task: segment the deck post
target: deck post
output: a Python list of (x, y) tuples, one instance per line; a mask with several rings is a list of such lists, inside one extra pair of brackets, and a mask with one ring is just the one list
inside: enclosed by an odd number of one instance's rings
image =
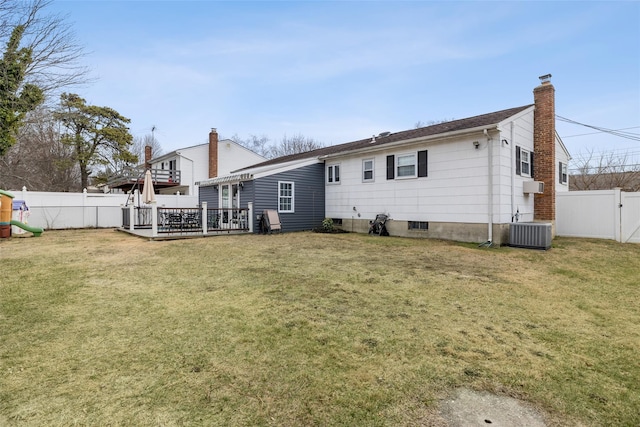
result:
[(157, 203), (155, 200), (151, 202), (152, 214), (152, 237), (157, 237), (158, 235), (158, 218)]
[(253, 202), (248, 202), (248, 224), (249, 232), (252, 233), (253, 233), (254, 228), (253, 227), (254, 222), (253, 207)]
[(207, 202), (202, 202), (201, 204), (202, 212), (201, 216), (202, 220), (202, 229), (203, 235), (207, 236), (208, 226), (207, 206)]
[(130, 231), (134, 231), (135, 227), (133, 226), (135, 225), (134, 218), (135, 220), (134, 212), (134, 208), (133, 204), (132, 204), (128, 206), (129, 210), (129, 229)]

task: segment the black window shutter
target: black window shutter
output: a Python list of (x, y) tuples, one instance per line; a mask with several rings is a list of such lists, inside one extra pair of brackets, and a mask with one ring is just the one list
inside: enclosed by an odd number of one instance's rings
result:
[(516, 175), (521, 175), (521, 151), (519, 146), (516, 146)]
[(387, 180), (391, 180), (394, 179), (395, 173), (394, 174), (395, 166), (395, 157), (394, 155), (391, 155), (387, 156)]
[(534, 166), (534, 153), (532, 152), (531, 151), (529, 155), (530, 159), (530, 176), (535, 179), (535, 174), (534, 176), (535, 171)]
[(427, 154), (427, 150), (423, 150), (425, 151), (419, 151), (418, 154), (418, 177), (428, 177), (427, 159), (428, 158)]

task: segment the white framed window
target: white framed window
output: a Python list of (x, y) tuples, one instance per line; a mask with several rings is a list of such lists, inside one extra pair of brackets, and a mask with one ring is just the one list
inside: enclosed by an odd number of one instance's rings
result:
[(370, 182), (374, 181), (374, 159), (365, 159), (362, 163), (362, 169), (363, 173), (362, 178), (363, 182)]
[(520, 172), (522, 176), (530, 177), (531, 175), (531, 152), (525, 149), (521, 149), (520, 152)]
[(560, 184), (564, 184), (566, 185), (568, 181), (567, 168), (567, 164), (562, 162), (559, 162), (559, 180)]
[(327, 168), (327, 183), (334, 184), (338, 184), (340, 181), (340, 165), (338, 164), (334, 164), (332, 165), (328, 165)]
[(410, 154), (405, 154), (396, 156), (396, 178), (412, 178), (417, 176), (416, 172), (417, 168), (417, 158), (415, 152)]
[(295, 205), (294, 202), (294, 182), (282, 181), (278, 181), (278, 212), (283, 213), (293, 213)]

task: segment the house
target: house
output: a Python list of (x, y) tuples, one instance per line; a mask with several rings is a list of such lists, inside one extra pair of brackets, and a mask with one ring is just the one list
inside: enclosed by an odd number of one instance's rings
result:
[(499, 244), (508, 242), (509, 225), (513, 222), (541, 221), (555, 224), (555, 194), (568, 190), (567, 166), (569, 154), (555, 130), (555, 89), (546, 75), (535, 89), (533, 104), (399, 132), (384, 132), (370, 138), (270, 160), (199, 182), (199, 199), (212, 207), (245, 207), (251, 202), (255, 213), (259, 213), (264, 209), (277, 209), (280, 214), (283, 232), (318, 227), (326, 216), (348, 231), (368, 232), (369, 222), (379, 213), (389, 214), (387, 227), (391, 235), (438, 238)]
[(118, 181), (110, 184), (110, 188), (120, 188), (126, 191), (130, 190), (136, 183), (141, 186), (145, 169), (150, 168), (155, 189), (158, 194), (175, 194), (192, 195), (197, 194), (196, 182), (202, 180), (228, 174), (233, 170), (263, 161), (265, 158), (242, 146), (229, 139), (219, 140), (217, 130), (212, 127), (208, 143), (182, 148), (155, 158), (151, 158), (151, 147), (145, 147), (145, 162), (143, 166), (132, 171), (126, 176), (120, 176)]

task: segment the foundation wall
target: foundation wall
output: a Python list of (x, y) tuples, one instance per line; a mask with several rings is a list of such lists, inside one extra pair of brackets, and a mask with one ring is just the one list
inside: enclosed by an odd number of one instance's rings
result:
[[(482, 243), (488, 241), (488, 225), (477, 223), (459, 223), (437, 222), (428, 222), (428, 230), (410, 230), (408, 227), (408, 221), (401, 221), (389, 220), (386, 224), (388, 232), (392, 236), (419, 238), (430, 238), (457, 241), (466, 242)], [(349, 232), (368, 233), (369, 227), (369, 219), (350, 219), (342, 219), (342, 226), (337, 226)], [(494, 224), (492, 228), (493, 236), (493, 243), (496, 245), (506, 245), (509, 241), (509, 224)]]

